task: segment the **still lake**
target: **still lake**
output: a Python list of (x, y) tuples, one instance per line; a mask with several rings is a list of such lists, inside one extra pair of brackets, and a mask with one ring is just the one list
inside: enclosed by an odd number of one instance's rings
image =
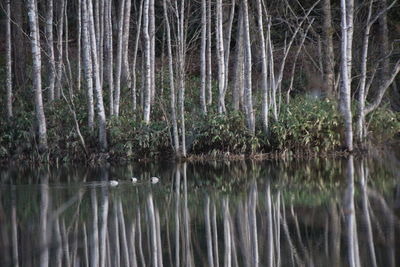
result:
[[(375, 152), (372, 156), (329, 159), (259, 161), (213, 161), (205, 163), (174, 164), (170, 163), (149, 163), (115, 166), (91, 167), (76, 165), (38, 167), (9, 165), (0, 169), (0, 266), (229, 266), (400, 266), (400, 160), (394, 153)], [(150, 183), (153, 176), (160, 178), (158, 183)], [(118, 180), (118, 186), (112, 186), (109, 180)], [(138, 177), (136, 184), (130, 181), (130, 177)]]

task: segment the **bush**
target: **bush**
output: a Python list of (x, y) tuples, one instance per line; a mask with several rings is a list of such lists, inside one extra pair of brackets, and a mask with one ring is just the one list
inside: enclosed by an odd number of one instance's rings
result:
[(210, 114), (202, 120), (194, 131), (195, 134), (191, 153), (196, 154), (222, 152), (227, 152), (236, 154), (251, 153), (255, 153), (260, 147), (259, 139), (251, 134), (247, 129), (243, 115), (237, 112), (232, 112), (224, 115), (216, 114)]
[(290, 150), (303, 149), (311, 149), (317, 152), (331, 150), (335, 149), (341, 144), (342, 138), (343, 121), (337, 107), (337, 103), (329, 99), (322, 100), (318, 100), (305, 97), (297, 97), (291, 101), (290, 106), (282, 105), (279, 121), (271, 123), (270, 141), (272, 148), (280, 150), (286, 149)]
[(372, 133), (373, 138), (380, 142), (383, 142), (394, 137), (395, 135), (400, 133), (400, 114), (393, 111), (387, 106), (383, 106), (378, 108), (369, 114), (368, 114), (366, 119), (368, 131)]

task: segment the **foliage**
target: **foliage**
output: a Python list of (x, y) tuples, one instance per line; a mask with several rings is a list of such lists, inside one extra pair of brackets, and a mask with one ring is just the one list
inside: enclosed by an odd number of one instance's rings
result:
[(211, 114), (203, 118), (203, 120), (198, 124), (198, 128), (193, 131), (198, 134), (196, 135), (192, 147), (192, 153), (197, 154), (205, 153), (226, 152), (237, 154), (250, 153), (255, 153), (260, 147), (259, 139), (251, 134), (247, 129), (243, 115), (237, 112), (233, 112), (225, 115), (217, 114)]
[(383, 107), (379, 107), (368, 115), (367, 120), (368, 131), (373, 132), (372, 136), (379, 141), (382, 142), (394, 137), (395, 135), (400, 133), (400, 114), (392, 111), (389, 107), (385, 106), (381, 106)]
[(281, 150), (286, 149), (290, 150), (303, 149), (311, 149), (317, 152), (332, 150), (337, 148), (341, 144), (343, 123), (342, 119), (337, 107), (337, 103), (329, 99), (322, 100), (318, 100), (307, 97), (298, 97), (291, 100), (290, 106), (286, 105), (282, 106), (279, 120), (272, 123), (271, 127), (270, 140), (272, 147)]

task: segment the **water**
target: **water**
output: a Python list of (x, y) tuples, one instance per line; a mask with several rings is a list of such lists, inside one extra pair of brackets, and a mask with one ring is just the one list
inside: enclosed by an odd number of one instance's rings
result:
[[(174, 165), (169, 163), (96, 167), (72, 166), (37, 168), (11, 166), (0, 170), (0, 266), (95, 266), (398, 266), (400, 260), (399, 255), (400, 205), (399, 162), (395, 155), (383, 153), (365, 159), (355, 158), (330, 160), (318, 159), (305, 161), (233, 162), (218, 162)], [(107, 181), (118, 178), (120, 184), (113, 188)], [(150, 184), (150, 176), (160, 177), (160, 183)], [(137, 184), (132, 184), (128, 179), (133, 176), (140, 178)]]

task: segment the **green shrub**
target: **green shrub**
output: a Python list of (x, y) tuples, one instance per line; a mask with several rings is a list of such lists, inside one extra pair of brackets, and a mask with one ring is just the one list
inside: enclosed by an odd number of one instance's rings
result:
[(258, 138), (252, 135), (247, 129), (243, 115), (237, 112), (232, 112), (224, 115), (216, 114), (211, 114), (204, 118), (203, 119), (194, 130), (195, 135), (191, 152), (195, 154), (222, 152), (227, 152), (236, 154), (249, 153), (254, 153), (260, 148), (260, 144)]
[(292, 150), (301, 149), (311, 149), (317, 152), (331, 150), (336, 148), (341, 144), (342, 138), (342, 134), (343, 125), (342, 118), (338, 110), (336, 102), (329, 99), (321, 100), (313, 99), (305, 97), (298, 97), (291, 100), (290, 106), (282, 105), (279, 121), (271, 123), (270, 131), (270, 143), (273, 149), (283, 150), (284, 149)]
[(368, 130), (372, 135), (372, 137), (378, 141), (383, 142), (391, 138), (400, 133), (400, 114), (393, 111), (387, 106), (383, 106), (378, 108), (369, 114), (368, 114), (366, 119)]

